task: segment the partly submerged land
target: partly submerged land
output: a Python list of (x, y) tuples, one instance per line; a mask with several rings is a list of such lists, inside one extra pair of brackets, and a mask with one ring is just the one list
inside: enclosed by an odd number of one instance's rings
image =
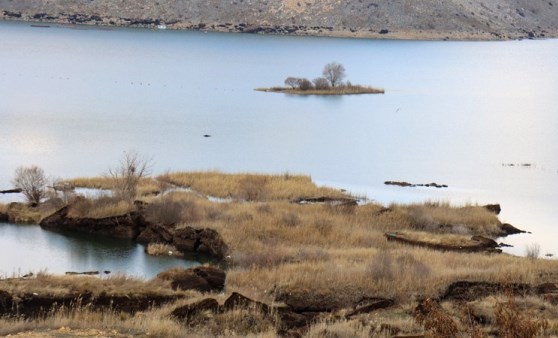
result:
[(460, 1), (343, 1), (335, 0), (319, 1), (315, 0), (299, 1), (291, 0), (269, 1), (252, 0), (236, 1), (182, 1), (120, 0), (71, 2), (63, 0), (0, 0), (0, 19), (67, 24), (80, 24), (110, 26), (182, 29), (210, 31), (346, 37), (387, 39), (454, 40), (503, 40), (527, 38), (543, 38), (558, 37), (558, 4), (555, 0), (535, 1), (530, 0)]
[(104, 278), (85, 276), (49, 276), (44, 274), (0, 280), (0, 335), (23, 332), (30, 336), (87, 335), (180, 337), (189, 336), (247, 336), (361, 337), (434, 336), (469, 337), (505, 336), (511, 332), (522, 332), (521, 337), (558, 335), (558, 261), (537, 258), (536, 252), (529, 252), (526, 258), (499, 253), (496, 239), (518, 230), (498, 220), (499, 207), (467, 205), (456, 207), (434, 203), (384, 206), (365, 202), (340, 190), (316, 186), (309, 177), (296, 175), (225, 174), (216, 172), (178, 172), (141, 180), (134, 198), (111, 196), (85, 198), (73, 195), (71, 186), (110, 190), (115, 187), (114, 180), (107, 178), (84, 178), (68, 180), (60, 191), (35, 207), (18, 203), (0, 206), (0, 220), (36, 223), (51, 231), (76, 231), (128, 238), (145, 244), (155, 254), (195, 252), (212, 256), (217, 264), (194, 269), (166, 271), (148, 282), (119, 276)]

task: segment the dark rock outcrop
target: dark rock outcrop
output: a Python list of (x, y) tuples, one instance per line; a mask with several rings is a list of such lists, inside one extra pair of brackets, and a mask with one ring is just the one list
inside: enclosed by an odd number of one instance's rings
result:
[(421, 184), (415, 184), (403, 181), (385, 181), (384, 184), (386, 185), (390, 185), (404, 187), (425, 187), (444, 188), (448, 188), (448, 185), (442, 184), (433, 183)]
[(9, 217), (7, 213), (4, 213), (0, 212), (0, 223), (5, 223), (9, 222)]
[(178, 229), (174, 232), (172, 239), (172, 244), (179, 250), (183, 252), (192, 252), (204, 254), (221, 259), (225, 258), (228, 252), (228, 247), (224, 242), (220, 235), (217, 231), (208, 228), (198, 229), (189, 226), (184, 228)]
[(108, 236), (135, 240), (141, 231), (147, 227), (147, 223), (141, 213), (135, 211), (123, 215), (96, 219), (90, 218), (73, 218), (67, 217), (69, 206), (66, 206), (49, 216), (45, 218), (40, 222), (40, 226), (45, 229), (55, 231), (72, 231), (98, 234)]
[(501, 253), (498, 243), (491, 239), (481, 236), (472, 236), (470, 240), (460, 245), (455, 244), (433, 243), (411, 238), (402, 233), (394, 232), (384, 233), (387, 240), (415, 246), (423, 247), (436, 250), (462, 252), (478, 252)]
[(387, 308), (392, 306), (396, 303), (391, 299), (381, 298), (365, 298), (355, 304), (353, 308), (346, 316), (348, 318), (358, 315), (363, 314), (370, 313), (375, 311), (381, 309)]
[(514, 234), (526, 233), (526, 231), (518, 229), (510, 224), (506, 223), (500, 225), (500, 229), (502, 230), (501, 236), (513, 235)]
[(224, 311), (229, 311), (240, 308), (256, 310), (265, 314), (270, 312), (270, 307), (266, 304), (251, 299), (237, 292), (233, 292), (227, 299), (223, 306)]
[(189, 226), (177, 229), (172, 225), (166, 225), (153, 224), (146, 220), (141, 209), (121, 215), (103, 218), (72, 218), (68, 216), (70, 206), (65, 206), (41, 221), (40, 226), (45, 229), (55, 231), (70, 231), (90, 233), (113, 237), (131, 239), (143, 244), (156, 243), (172, 244), (183, 253), (187, 253), (207, 255), (220, 260), (225, 258), (229, 249), (218, 232), (210, 228), (197, 229)]
[(211, 298), (207, 298), (197, 302), (179, 307), (172, 311), (171, 315), (177, 319), (183, 321), (187, 323), (191, 322), (193, 318), (202, 313), (206, 312), (215, 313), (219, 313), (221, 310), (219, 303), (215, 299)]
[(47, 295), (39, 295), (35, 293), (27, 293), (15, 296), (5, 291), (0, 291), (0, 317), (4, 316), (11, 317), (35, 318), (45, 315), (51, 311), (61, 307), (65, 307), (69, 308), (77, 304), (95, 309), (117, 311), (129, 313), (134, 313), (147, 310), (153, 306), (157, 306), (174, 301), (184, 297), (181, 295), (131, 295), (113, 296), (105, 294), (93, 295), (90, 293), (58, 295), (57, 296)]
[(532, 292), (532, 288), (529, 284), (515, 283), (507, 284), (486, 282), (466, 281), (460, 281), (450, 284), (444, 293), (440, 298), (442, 300), (452, 300), (471, 301), (483, 298), (491, 295), (509, 292), (515, 295), (523, 295)]
[(292, 201), (292, 203), (301, 204), (325, 204), (332, 205), (353, 206), (357, 206), (358, 202), (356, 199), (348, 198), (339, 198), (324, 196), (325, 197), (307, 198), (299, 198)]
[(489, 211), (497, 215), (499, 215), (501, 211), (501, 207), (500, 204), (490, 204), (482, 206)]
[(171, 285), (174, 290), (180, 289), (183, 290), (197, 290), (203, 292), (222, 291), (225, 285), (226, 275), (225, 271), (215, 267), (209, 266), (200, 266), (195, 268), (185, 269), (173, 269), (159, 273), (157, 277), (161, 279), (171, 281)]

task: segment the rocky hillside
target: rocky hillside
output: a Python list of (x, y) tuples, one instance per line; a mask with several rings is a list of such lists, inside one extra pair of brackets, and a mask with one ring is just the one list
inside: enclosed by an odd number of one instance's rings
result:
[(362, 37), (404, 39), (501, 39), (558, 37), (558, 0), (411, 0), (204, 0), (180, 1), (176, 0), (0, 0), (0, 18), (15, 20), (126, 26), (153, 27), (164, 24), (167, 28), (263, 33)]

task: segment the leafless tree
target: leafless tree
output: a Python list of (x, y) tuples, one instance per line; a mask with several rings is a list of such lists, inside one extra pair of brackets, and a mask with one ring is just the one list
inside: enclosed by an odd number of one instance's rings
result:
[(335, 87), (340, 84), (343, 79), (346, 75), (344, 66), (338, 63), (333, 62), (328, 64), (324, 67), (324, 68), (322, 73), (325, 78), (329, 81), (332, 87)]
[(300, 79), (295, 77), (289, 77), (284, 81), (285, 85), (289, 86), (294, 89), (294, 88), (298, 87)]
[(313, 88), (313, 86), (312, 82), (305, 78), (300, 78), (298, 82), (298, 87), (302, 90), (309, 90)]
[(136, 197), (137, 193), (137, 188), (140, 181), (151, 174), (151, 168), (152, 164), (150, 160), (143, 157), (133, 150), (129, 150), (124, 152), (122, 157), (118, 166), (109, 170), (109, 176), (113, 179), (115, 196), (130, 200)]
[(313, 81), (315, 89), (320, 90), (325, 90), (330, 88), (329, 82), (326, 78), (322, 77), (320, 77), (313, 80)]
[(19, 167), (16, 169), (14, 178), (12, 182), (16, 188), (21, 190), (29, 203), (34, 206), (38, 205), (42, 199), (46, 196), (47, 179), (43, 170), (39, 167), (34, 165), (29, 167)]

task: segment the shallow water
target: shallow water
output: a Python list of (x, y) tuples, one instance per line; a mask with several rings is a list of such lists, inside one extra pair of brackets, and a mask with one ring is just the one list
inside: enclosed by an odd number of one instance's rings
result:
[[(555, 95), (558, 88), (558, 40), (494, 42), (438, 42), (390, 41), (116, 29), (111, 31), (31, 28), (28, 24), (0, 23), (0, 93), (0, 187), (7, 187), (17, 165), (39, 164), (50, 176), (67, 177), (100, 175), (116, 164), (123, 150), (132, 148), (154, 160), (156, 174), (169, 170), (205, 170), (307, 173), (320, 183), (345, 188), (383, 203), (440, 200), (458, 205), (465, 203), (502, 203), (502, 220), (534, 233), (506, 238), (506, 242), (518, 246), (509, 252), (523, 255), (525, 244), (540, 243), (542, 253), (557, 253), (558, 217), (558, 118)], [(345, 65), (350, 82), (386, 88), (386, 95), (331, 97), (302, 97), (252, 91), (256, 87), (280, 85), (287, 76), (318, 77), (324, 64), (335, 60)], [(448, 184), (449, 189), (384, 187), (385, 180)], [(532, 167), (502, 166), (506, 163), (531, 163)]]
[(143, 246), (129, 241), (85, 234), (67, 233), (61, 234), (43, 230), (37, 225), (17, 225), (0, 223), (0, 277), (20, 276), (31, 272), (35, 273), (43, 271), (56, 274), (63, 274), (70, 271), (76, 272), (95, 271), (110, 271), (111, 275), (118, 274), (125, 274), (145, 278), (151, 278), (161, 271), (174, 267), (191, 267), (200, 263), (171, 257), (155, 257), (145, 254)]

